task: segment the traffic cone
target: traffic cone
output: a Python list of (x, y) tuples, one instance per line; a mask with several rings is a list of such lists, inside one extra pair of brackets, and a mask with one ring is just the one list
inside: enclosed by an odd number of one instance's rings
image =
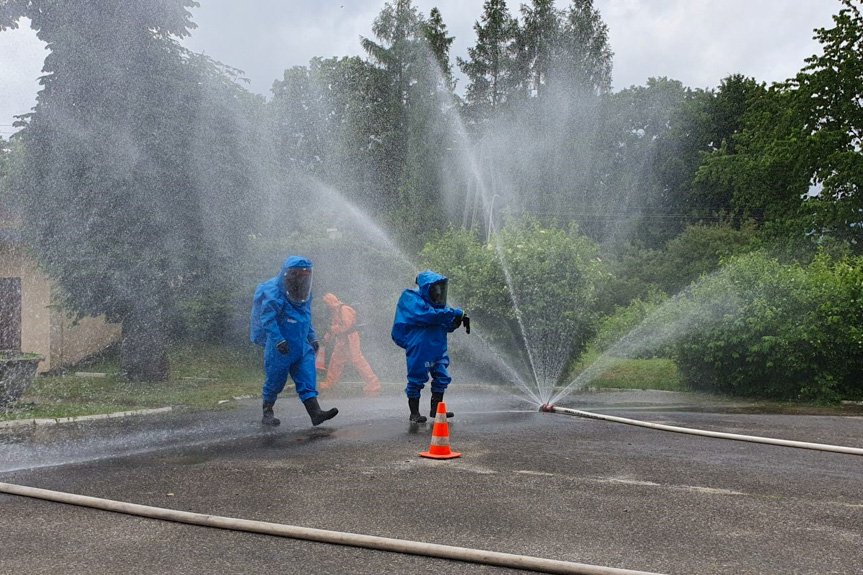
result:
[(448, 459), (460, 457), (461, 453), (452, 452), (450, 448), (446, 404), (442, 401), (438, 403), (431, 443), (429, 451), (418, 454), (422, 457), (437, 459)]

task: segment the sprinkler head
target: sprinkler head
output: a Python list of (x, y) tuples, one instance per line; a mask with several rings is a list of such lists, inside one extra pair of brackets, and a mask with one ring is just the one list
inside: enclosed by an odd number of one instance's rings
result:
[(555, 406), (551, 404), (546, 403), (546, 404), (541, 405), (539, 409), (540, 412), (554, 412)]

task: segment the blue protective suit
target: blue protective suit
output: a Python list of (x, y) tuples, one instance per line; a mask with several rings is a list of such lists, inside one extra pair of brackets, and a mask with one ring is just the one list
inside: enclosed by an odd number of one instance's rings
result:
[(396, 344), (406, 350), (407, 375), (408, 383), (405, 391), (408, 398), (419, 398), (422, 390), (431, 373), (433, 392), (443, 393), (452, 379), (445, 368), (449, 365), (449, 357), (447, 353), (447, 335), (455, 330), (454, 320), (465, 315), (462, 310), (432, 303), (429, 296), (429, 289), (433, 284), (447, 280), (446, 276), (427, 270), (420, 273), (417, 277), (418, 288), (403, 290), (397, 305), (391, 336)]
[[(279, 275), (258, 285), (255, 298), (256, 304), (252, 314), (252, 342), (264, 343), (265, 351), (264, 361), (265, 379), (262, 392), (263, 402), (275, 402), (279, 393), (283, 392), (289, 373), (293, 380), (301, 402), (317, 396), (317, 375), (315, 365), (315, 355), (311, 342), (318, 340), (311, 321), (311, 297), (305, 303), (295, 303), (288, 298), (284, 282), (285, 273), (291, 268), (312, 268), (311, 260), (293, 255), (286, 260)], [(275, 346), (282, 341), (287, 341), (290, 350), (288, 354), (281, 354)], [(266, 342), (261, 341), (265, 332)], [(256, 312), (261, 314), (256, 318)]]

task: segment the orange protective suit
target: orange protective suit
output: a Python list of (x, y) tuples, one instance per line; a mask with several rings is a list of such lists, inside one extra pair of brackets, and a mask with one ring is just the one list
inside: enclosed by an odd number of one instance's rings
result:
[(332, 352), (327, 370), (327, 379), (318, 387), (322, 389), (331, 388), (340, 381), (345, 366), (349, 360), (359, 373), (365, 383), (363, 390), (366, 395), (377, 395), (381, 388), (380, 383), (369, 364), (362, 354), (359, 334), (357, 330), (357, 314), (353, 308), (344, 304), (332, 293), (326, 293), (323, 298), (331, 313), (331, 327), (325, 338), (326, 343), (333, 344)]

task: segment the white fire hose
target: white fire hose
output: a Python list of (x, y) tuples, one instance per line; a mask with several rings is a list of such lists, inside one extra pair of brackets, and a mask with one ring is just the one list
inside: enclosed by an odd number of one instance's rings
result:
[(490, 551), (341, 532), (195, 513), (123, 502), (0, 482), (0, 493), (4, 493), (87, 507), (149, 518), (231, 530), (248, 532), (377, 550), (415, 555), (546, 573), (581, 575), (660, 575), (655, 573), (591, 565)]
[(701, 436), (774, 445), (855, 455), (863, 455), (863, 448), (850, 447), (788, 440), (756, 436), (711, 431), (660, 424), (572, 409), (558, 407), (550, 404), (546, 404), (540, 407), (540, 411), (554, 413), (561, 413), (593, 419), (604, 420), (660, 430)]

